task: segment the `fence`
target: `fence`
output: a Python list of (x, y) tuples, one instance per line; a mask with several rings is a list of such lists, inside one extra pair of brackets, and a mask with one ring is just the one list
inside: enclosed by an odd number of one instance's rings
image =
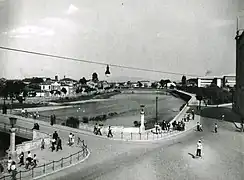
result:
[[(66, 167), (83, 159), (87, 156), (89, 152), (88, 151), (87, 144), (86, 146), (83, 139), (82, 141), (79, 137), (76, 145), (81, 146), (82, 149), (79, 152), (72, 154), (69, 156), (60, 159), (60, 160), (49, 162), (51, 163), (44, 164), (36, 167), (29, 170), (23, 171), (18, 171), (16, 174), (15, 179), (18, 180), (22, 180), (31, 179), (35, 178), (44, 174), (51, 173), (55, 171)], [(13, 176), (14, 175), (8, 175), (6, 176), (0, 177), (0, 180), (7, 180), (14, 179)]]
[[(32, 139), (33, 137), (33, 133), (31, 129), (25, 128), (20, 126), (16, 126), (15, 124), (14, 128), (16, 129), (16, 134), (21, 137), (27, 138), (28, 139)], [(11, 128), (11, 125), (9, 124), (0, 122), (0, 129), (1, 131), (9, 133)]]

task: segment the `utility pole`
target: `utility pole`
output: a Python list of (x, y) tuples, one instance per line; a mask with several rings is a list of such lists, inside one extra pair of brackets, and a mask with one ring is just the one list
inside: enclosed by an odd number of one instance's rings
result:
[(158, 97), (156, 97), (156, 123), (158, 123)]

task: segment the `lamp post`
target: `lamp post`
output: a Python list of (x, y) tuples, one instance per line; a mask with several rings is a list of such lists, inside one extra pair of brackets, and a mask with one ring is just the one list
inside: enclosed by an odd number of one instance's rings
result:
[(141, 123), (140, 128), (140, 132), (143, 132), (145, 130), (144, 119), (144, 109), (145, 105), (140, 105), (141, 109), (140, 113)]
[(11, 126), (10, 133), (11, 131), (10, 138), (10, 155), (12, 156), (12, 160), (16, 155), (15, 142), (15, 138), (16, 128), (14, 128), (15, 123), (16, 125), (17, 119), (18, 118), (12, 117), (9, 118)]
[(156, 97), (156, 123), (158, 123), (158, 97)]

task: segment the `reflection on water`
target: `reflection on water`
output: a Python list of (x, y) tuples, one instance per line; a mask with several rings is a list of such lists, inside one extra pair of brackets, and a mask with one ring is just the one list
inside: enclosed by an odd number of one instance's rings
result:
[(85, 104), (76, 105), (72, 108), (62, 109), (51, 111), (40, 112), (44, 115), (50, 115), (54, 113), (56, 117), (65, 119), (71, 116), (79, 117), (80, 120), (83, 116), (92, 117), (103, 114), (107, 114), (111, 112), (116, 112), (120, 115), (109, 119), (104, 122), (105, 126), (107, 124), (114, 126), (116, 125), (121, 126), (134, 126), (133, 121), (140, 121), (140, 105), (143, 104), (145, 105), (145, 120), (151, 120), (155, 118), (156, 114), (156, 96), (158, 96), (158, 116), (160, 120), (169, 120), (173, 118), (179, 111), (180, 106), (185, 103), (183, 100), (177, 98), (170, 95), (152, 94), (120, 94), (110, 98), (110, 101), (105, 101), (85, 103)]

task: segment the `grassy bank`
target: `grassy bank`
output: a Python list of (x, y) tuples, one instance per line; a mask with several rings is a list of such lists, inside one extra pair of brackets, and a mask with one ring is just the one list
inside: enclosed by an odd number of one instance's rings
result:
[(68, 98), (70, 97), (62, 98), (57, 100), (53, 100), (49, 102), (60, 103), (65, 103), (79, 101), (94, 99), (107, 99), (111, 97), (120, 93), (121, 92), (108, 92), (110, 93), (106, 93), (93, 95), (82, 96), (72, 97)]
[[(111, 97), (120, 93), (121, 92), (111, 92), (109, 93), (99, 94), (95, 95), (85, 96), (81, 96), (69, 98), (62, 98), (60, 99), (47, 102), (38, 103), (32, 102), (34, 103), (24, 103), (26, 102), (21, 103), (17, 102), (13, 102), (13, 104), (9, 103), (6, 103), (7, 109), (15, 109), (28, 108), (32, 108), (41, 107), (50, 106), (49, 102), (61, 103), (63, 105), (69, 105), (64, 103), (66, 103), (78, 101), (88, 100), (93, 99), (107, 99)], [(2, 109), (3, 105), (3, 104), (4, 103), (0, 104), (0, 108)]]

